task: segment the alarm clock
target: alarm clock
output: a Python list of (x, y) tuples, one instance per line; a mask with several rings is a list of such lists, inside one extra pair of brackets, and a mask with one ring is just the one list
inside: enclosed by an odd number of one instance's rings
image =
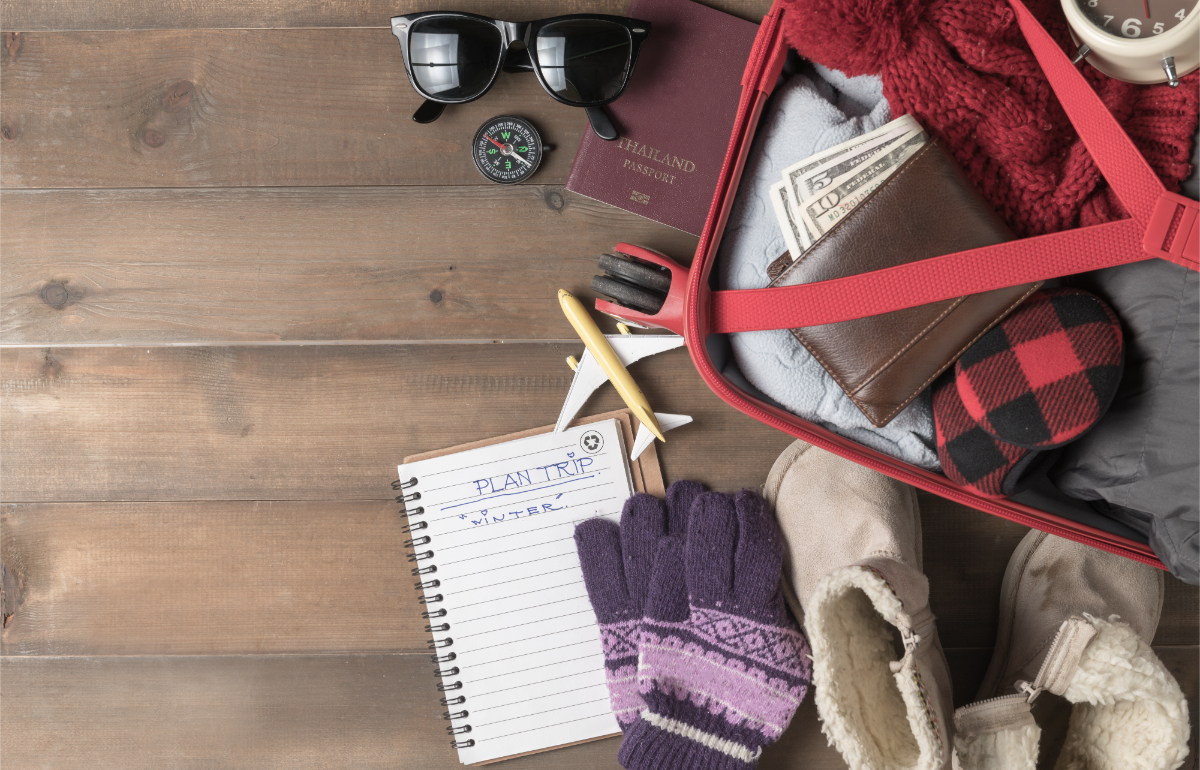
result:
[(1102, 72), (1119, 80), (1140, 84), (1168, 83), (1172, 87), (1178, 86), (1180, 77), (1200, 67), (1200, 4), (1193, 0), (1060, 0), (1073, 38), (1079, 48), (1074, 61), (1084, 60)]

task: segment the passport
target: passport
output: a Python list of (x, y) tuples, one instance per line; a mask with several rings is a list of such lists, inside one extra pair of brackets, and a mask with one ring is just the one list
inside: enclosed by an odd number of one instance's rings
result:
[(605, 107), (620, 136), (616, 141), (605, 141), (586, 130), (566, 183), (566, 189), (697, 236), (704, 226), (730, 139), (741, 91), (741, 80), (759, 25), (688, 0), (631, 0), (628, 16), (651, 22), (651, 34), (643, 44), (628, 88), (618, 99)]

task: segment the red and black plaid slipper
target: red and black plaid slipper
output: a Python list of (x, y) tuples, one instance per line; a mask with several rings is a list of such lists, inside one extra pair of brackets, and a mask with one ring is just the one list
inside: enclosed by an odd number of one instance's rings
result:
[(946, 375), (935, 385), (932, 402), (934, 415), (938, 457), (944, 474), (955, 483), (985, 497), (1005, 497), (1019, 492), (1050, 465), (1059, 452), (1032, 450), (1001, 441), (984, 431), (966, 409), (961, 398), (953, 375)]
[(1110, 405), (1121, 379), (1123, 356), (1122, 331), (1114, 312), (1096, 296), (1074, 289), (1052, 289), (1035, 293), (1006, 319), (983, 336), (955, 363), (957, 390), (968, 415), (988, 434), (1018, 447), (1048, 449), (1068, 443), (1092, 427)]

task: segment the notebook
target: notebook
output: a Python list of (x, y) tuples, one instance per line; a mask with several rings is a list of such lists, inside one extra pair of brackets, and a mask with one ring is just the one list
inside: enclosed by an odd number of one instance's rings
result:
[(637, 490), (663, 494), (661, 474), (652, 448), (631, 464), (626, 447), (632, 443), (634, 419), (626, 410), (589, 418), (558, 435), (549, 427), (405, 459), (398, 476), (412, 537), (414, 569), (437, 655), (438, 685), (450, 720), (448, 728), (462, 764), (481, 764), (615, 735), (621, 732), (609, 706), (600, 636), (583, 581), (573, 538), (574, 524), (596, 515), (618, 520), (625, 500)]

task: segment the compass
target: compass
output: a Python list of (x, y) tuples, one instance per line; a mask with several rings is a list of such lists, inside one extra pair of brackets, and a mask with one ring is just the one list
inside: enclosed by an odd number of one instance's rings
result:
[(545, 150), (538, 132), (527, 120), (511, 115), (500, 115), (487, 120), (476, 133), (472, 146), (472, 157), (477, 168), (487, 179), (500, 184), (516, 184), (529, 178), (538, 168)]

